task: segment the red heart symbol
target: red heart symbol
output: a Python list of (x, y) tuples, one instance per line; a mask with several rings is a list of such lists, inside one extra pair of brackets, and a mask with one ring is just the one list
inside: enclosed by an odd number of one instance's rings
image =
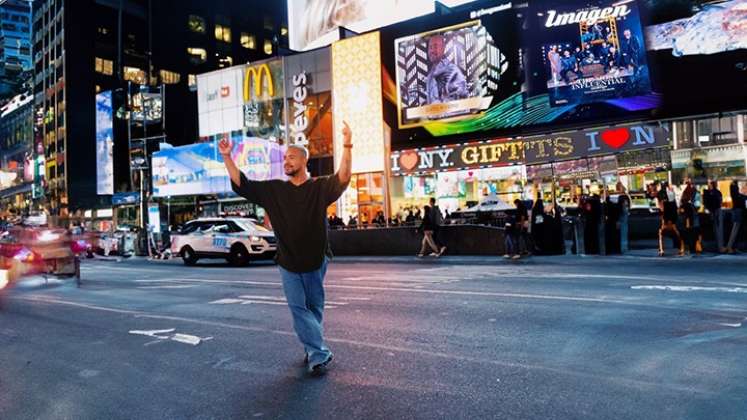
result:
[(627, 143), (630, 138), (630, 131), (626, 128), (619, 128), (602, 132), (601, 137), (604, 142), (609, 146), (615, 149), (618, 149)]
[(409, 153), (404, 153), (400, 156), (399, 160), (401, 165), (406, 169), (404, 170), (410, 171), (414, 169), (418, 165), (419, 161), (419, 155), (415, 152), (407, 152)]

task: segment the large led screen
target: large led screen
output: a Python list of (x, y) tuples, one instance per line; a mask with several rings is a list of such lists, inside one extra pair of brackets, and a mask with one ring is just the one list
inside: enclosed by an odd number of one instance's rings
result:
[(399, 127), (416, 126), (428, 121), (453, 120), (483, 112), (491, 106), (495, 98), (505, 96), (507, 92), (499, 88), (501, 78), (509, 68), (509, 59), (484, 25), (479, 20), (468, 23), (402, 38), (395, 41), (397, 86), (399, 101)]
[[(223, 194), (232, 192), (229, 178), (215, 141), (195, 144), (163, 150), (153, 154), (153, 195), (159, 197), (208, 194)], [(255, 138), (244, 138), (239, 137), (233, 139), (234, 147), (231, 156), (245, 175), (251, 180), (284, 179), (283, 164), (284, 147), (266, 140)]]
[(288, 0), (289, 45), (292, 50), (303, 51), (328, 45), (339, 39), (339, 28), (343, 27), (359, 33), (431, 13), (435, 10), (435, 2), (431, 0)]
[(97, 170), (97, 194), (102, 195), (113, 195), (113, 122), (112, 91), (106, 91), (96, 95), (96, 148)]
[(537, 13), (540, 20), (534, 47), (540, 49), (549, 98), (552, 106), (598, 102), (603, 100), (633, 97), (651, 93), (651, 84), (639, 12), (635, 2), (617, 2), (610, 0), (606, 2), (565, 2), (559, 7), (548, 8)]

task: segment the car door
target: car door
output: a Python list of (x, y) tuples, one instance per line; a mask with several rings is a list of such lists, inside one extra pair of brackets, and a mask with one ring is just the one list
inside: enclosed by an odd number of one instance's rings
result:
[(197, 228), (190, 236), (191, 240), (190, 241), (193, 245), (193, 249), (198, 253), (208, 253), (212, 252), (212, 239), (211, 230), (215, 222), (201, 222)]
[(232, 231), (231, 228), (227, 222), (216, 222), (211, 228), (209, 232), (210, 242), (211, 248), (210, 252), (215, 253), (228, 253), (230, 250), (231, 240), (230, 235)]

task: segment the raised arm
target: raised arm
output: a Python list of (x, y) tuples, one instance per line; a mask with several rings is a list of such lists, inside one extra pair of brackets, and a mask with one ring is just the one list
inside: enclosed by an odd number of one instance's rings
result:
[(239, 169), (231, 157), (231, 153), (233, 145), (231, 141), (227, 138), (223, 138), (219, 143), (219, 152), (222, 157), (232, 183), (238, 186), (240, 185), (240, 177), (241, 173)]
[(347, 122), (344, 122), (343, 135), (343, 139), (344, 137), (342, 158), (336, 175), (341, 186), (347, 187), (350, 182), (352, 174), (352, 168), (351, 164), (352, 158), (352, 132)]

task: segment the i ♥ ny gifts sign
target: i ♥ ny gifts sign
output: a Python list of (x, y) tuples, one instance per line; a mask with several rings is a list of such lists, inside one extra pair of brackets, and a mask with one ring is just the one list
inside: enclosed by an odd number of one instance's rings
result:
[(391, 170), (393, 175), (420, 173), (517, 164), (533, 165), (601, 155), (609, 155), (626, 151), (647, 149), (669, 145), (668, 132), (658, 125), (632, 125), (604, 129), (580, 131), (554, 135), (529, 137), (519, 140), (504, 139), (412, 150), (393, 151), (390, 157)]

